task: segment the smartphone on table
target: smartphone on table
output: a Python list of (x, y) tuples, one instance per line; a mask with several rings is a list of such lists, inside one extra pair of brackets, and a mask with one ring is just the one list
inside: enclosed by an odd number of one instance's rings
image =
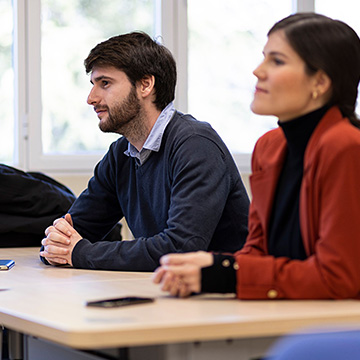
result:
[(1, 271), (5, 270), (9, 270), (11, 268), (15, 265), (15, 261), (13, 260), (6, 260), (1, 259), (0, 262), (0, 269)]
[(149, 303), (154, 302), (154, 298), (143, 297), (131, 296), (127, 296), (129, 297), (125, 297), (108, 299), (93, 301), (89, 301), (85, 304), (88, 306), (101, 307), (106, 308), (110, 308), (126, 306), (130, 305), (137, 304)]

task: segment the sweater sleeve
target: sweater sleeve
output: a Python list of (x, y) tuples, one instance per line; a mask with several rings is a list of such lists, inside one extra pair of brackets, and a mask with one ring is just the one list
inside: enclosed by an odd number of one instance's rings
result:
[(113, 143), (104, 157), (96, 166), (94, 170), (94, 175), (90, 180), (87, 188), (80, 195), (69, 210), (76, 230), (85, 238), (92, 243), (106, 238), (107, 236), (123, 217), (123, 213), (116, 196), (115, 173), (115, 157), (114, 153), (124, 151)]

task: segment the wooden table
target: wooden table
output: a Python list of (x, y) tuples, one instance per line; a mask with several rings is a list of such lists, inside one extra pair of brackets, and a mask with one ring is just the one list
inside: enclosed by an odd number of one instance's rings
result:
[[(0, 272), (0, 325), (25, 335), (24, 359), (39, 359), (45, 348), (52, 352), (50, 359), (100, 359), (102, 353), (116, 354), (114, 358), (121, 359), (214, 359), (227, 353), (226, 359), (241, 359), (261, 355), (278, 336), (310, 326), (332, 328), (345, 327), (360, 328), (360, 302), (351, 300), (343, 301), (241, 301), (225, 296), (201, 296), (184, 299), (172, 298), (163, 293), (151, 281), (151, 273), (82, 270), (60, 267), (45, 266), (39, 261), (38, 248), (16, 248), (10, 249), (0, 249), (0, 259), (15, 259), (16, 264), (11, 270)], [(155, 303), (112, 309), (92, 308), (84, 306), (86, 301), (130, 295), (156, 297)], [(79, 350), (98, 350), (96, 355)]]

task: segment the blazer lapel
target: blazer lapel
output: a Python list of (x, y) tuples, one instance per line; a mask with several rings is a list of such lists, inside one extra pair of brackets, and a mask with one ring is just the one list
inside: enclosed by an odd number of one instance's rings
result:
[(252, 203), (253, 208), (256, 210), (263, 228), (264, 234), (267, 235), (267, 231), (273, 204), (273, 201), (278, 181), (283, 165), (287, 151), (286, 141), (280, 129), (277, 129), (277, 133), (281, 132), (281, 136), (274, 136), (274, 139), (267, 143), (270, 145), (260, 151), (256, 163), (258, 164), (257, 169), (253, 169), (253, 173), (250, 177), (250, 181), (252, 192), (256, 196), (253, 196)]

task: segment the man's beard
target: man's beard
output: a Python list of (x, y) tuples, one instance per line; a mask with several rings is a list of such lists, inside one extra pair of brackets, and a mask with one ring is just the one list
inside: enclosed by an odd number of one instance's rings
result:
[(111, 132), (123, 135), (127, 138), (133, 139), (133, 138), (137, 139), (143, 135), (144, 127), (142, 108), (139, 100), (137, 96), (136, 87), (132, 85), (129, 95), (119, 104), (114, 105), (112, 108), (107, 107), (108, 114), (108, 118), (100, 121), (99, 126), (100, 130), (104, 132)]

